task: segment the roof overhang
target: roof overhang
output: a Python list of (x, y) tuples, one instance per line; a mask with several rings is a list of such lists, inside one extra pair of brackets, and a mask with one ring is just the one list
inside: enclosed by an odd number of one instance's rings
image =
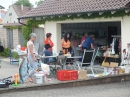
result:
[(99, 13), (99, 14), (107, 12), (112, 12), (119, 11), (123, 11), (130, 10), (130, 7), (125, 7), (127, 8), (123, 8), (117, 9), (108, 10), (94, 11), (84, 12), (72, 13), (58, 14), (47, 15), (35, 16), (21, 17), (18, 18), (19, 22), (21, 18), (22, 19), (32, 18), (36, 18), (49, 17), (60, 16), (67, 15), (80, 14), (90, 14), (91, 12), (91, 14), (95, 13)]
[(6, 9), (4, 7), (0, 5), (0, 9)]
[(5, 27), (14, 26), (22, 26), (22, 24), (16, 23), (6, 23), (2, 25)]

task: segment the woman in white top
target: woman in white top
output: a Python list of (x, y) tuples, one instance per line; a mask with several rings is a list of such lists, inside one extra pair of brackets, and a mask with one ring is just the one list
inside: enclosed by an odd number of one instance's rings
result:
[(35, 57), (35, 51), (34, 42), (36, 39), (36, 34), (35, 33), (31, 33), (29, 39), (29, 41), (27, 43), (27, 50), (28, 54), (26, 55), (28, 55), (29, 67), (29, 75), (28, 80), (32, 82), (33, 82), (32, 75), (34, 75), (35, 71), (36, 73), (37, 63), (37, 59)]

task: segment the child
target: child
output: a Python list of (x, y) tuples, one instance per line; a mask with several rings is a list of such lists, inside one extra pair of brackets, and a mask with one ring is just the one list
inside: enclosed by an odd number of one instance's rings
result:
[[(45, 49), (43, 53), (45, 56), (53, 56), (52, 52), (48, 50), (51, 48), (50, 44), (46, 44), (45, 47)], [(45, 58), (44, 61), (46, 63), (51, 63), (57, 61), (53, 58)]]

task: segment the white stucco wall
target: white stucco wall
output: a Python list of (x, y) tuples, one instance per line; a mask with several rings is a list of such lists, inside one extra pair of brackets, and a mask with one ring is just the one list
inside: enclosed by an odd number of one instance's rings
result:
[[(15, 23), (13, 22), (18, 23), (17, 17), (18, 19), (18, 17), (12, 6), (8, 9), (8, 10), (6, 14), (3, 19), (2, 23), (8, 23), (6, 22), (11, 23)], [(9, 13), (12, 13), (12, 16), (9, 16)]]
[(130, 23), (130, 17), (127, 16), (123, 18), (122, 17), (114, 18), (110, 18), (104, 19), (106, 18), (102, 18), (98, 19), (100, 18), (92, 19), (79, 19), (71, 20), (59, 21), (53, 22), (55, 21), (49, 22), (47, 21), (45, 24), (45, 33), (49, 33), (48, 32), (52, 33), (52, 41), (54, 42), (55, 46), (53, 48), (53, 52), (56, 53), (58, 52), (60, 48), (61, 32), (61, 25), (59, 24), (64, 23), (74, 23), (89, 22), (112, 22), (110, 21), (114, 22), (117, 21), (121, 21), (121, 27), (122, 43), (122, 49), (126, 48), (127, 47), (127, 43), (130, 43), (130, 37), (129, 39), (130, 35), (130, 25), (129, 27)]

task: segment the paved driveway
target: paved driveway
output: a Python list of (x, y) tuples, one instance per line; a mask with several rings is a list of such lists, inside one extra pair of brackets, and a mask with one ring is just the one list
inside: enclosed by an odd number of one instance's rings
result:
[(13, 64), (15, 65), (10, 65), (10, 63), (8, 61), (4, 62), (6, 61), (2, 61), (0, 65), (1, 66), (0, 71), (0, 79), (3, 78), (9, 77), (10, 76), (14, 76), (14, 74), (18, 73), (18, 69), (19, 71), (18, 67), (19, 69), (18, 63)]

